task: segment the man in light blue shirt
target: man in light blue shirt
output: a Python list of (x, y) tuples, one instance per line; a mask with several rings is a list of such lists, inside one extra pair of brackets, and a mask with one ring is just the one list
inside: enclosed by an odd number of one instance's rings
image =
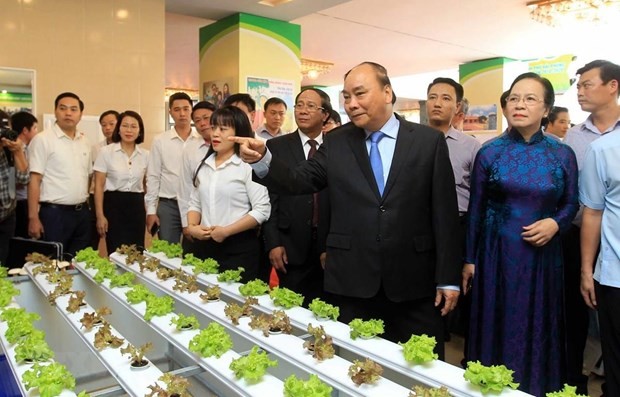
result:
[[(620, 66), (604, 61), (593, 61), (609, 68), (610, 75), (606, 76), (602, 68), (598, 67), (582, 72), (578, 86), (579, 101), (585, 111), (591, 105), (592, 114), (576, 133), (582, 132), (581, 137), (585, 139), (586, 130), (603, 135), (591, 142), (582, 158), (580, 176), (580, 201), (584, 206), (581, 230), (581, 292), (588, 306), (598, 311), (603, 359), (605, 363), (606, 381), (603, 389), (606, 396), (620, 396), (620, 313), (617, 309), (620, 303), (620, 212), (620, 108), (617, 104), (620, 80)], [(607, 106), (600, 106), (606, 100)]]

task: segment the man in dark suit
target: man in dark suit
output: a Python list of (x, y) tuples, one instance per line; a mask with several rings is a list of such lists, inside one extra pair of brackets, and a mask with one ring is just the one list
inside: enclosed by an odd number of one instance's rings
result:
[[(265, 243), (271, 265), (277, 271), (280, 285), (302, 294), (305, 298), (305, 304), (310, 303), (314, 298), (322, 296), (323, 284), (323, 271), (320, 261), (320, 256), (324, 246), (324, 238), (319, 239), (319, 226), (324, 227), (327, 211), (324, 207), (327, 203), (327, 192), (324, 190), (320, 193), (300, 195), (280, 195), (270, 190), (271, 212), (269, 220), (263, 224)], [(294, 114), (298, 130), (267, 141), (267, 146), (271, 153), (289, 167), (293, 168), (307, 159), (312, 157), (323, 142), (322, 128), (332, 109), (329, 96), (322, 90), (314, 88), (308, 88), (301, 91), (295, 99)]]
[(405, 341), (413, 334), (429, 334), (438, 340), (436, 351), (443, 357), (443, 324), (441, 317), (453, 309), (458, 298), (461, 268), (461, 245), (454, 238), (458, 231), (458, 213), (453, 173), (445, 140), (441, 134), (431, 128), (408, 122), (392, 113), (395, 96), (385, 68), (373, 62), (365, 62), (350, 70), (345, 76), (343, 93), (346, 113), (352, 121), (327, 135), (324, 143), (313, 158), (291, 169), (266, 150), (263, 142), (255, 139), (231, 138), (241, 145), (241, 158), (252, 164), (257, 181), (276, 191), (298, 194), (315, 192), (329, 186), (330, 216), (324, 284), (326, 291), (333, 293), (341, 309), (341, 321), (347, 322), (355, 317), (384, 319), (386, 326), (385, 338), (394, 341)]

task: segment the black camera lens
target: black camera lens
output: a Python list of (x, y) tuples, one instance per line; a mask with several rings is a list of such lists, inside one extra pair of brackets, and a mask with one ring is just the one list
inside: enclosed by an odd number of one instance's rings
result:
[(19, 133), (15, 131), (10, 129), (1, 129), (0, 132), (0, 138), (5, 138), (8, 140), (12, 141), (16, 141), (18, 137)]

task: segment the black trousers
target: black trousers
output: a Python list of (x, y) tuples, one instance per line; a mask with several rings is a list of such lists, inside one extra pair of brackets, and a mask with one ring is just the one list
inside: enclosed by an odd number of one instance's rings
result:
[(620, 292), (620, 288), (605, 286), (595, 282), (595, 291), (597, 299), (603, 361), (605, 365), (605, 383), (603, 388), (605, 397), (620, 396)]
[(16, 218), (15, 231), (15, 237), (30, 238), (28, 234), (28, 207), (27, 200), (17, 200), (16, 205), (15, 214)]
[(388, 299), (382, 286), (376, 295), (370, 298), (359, 298), (330, 294), (328, 300), (340, 308), (340, 316), (338, 320), (346, 324), (355, 318), (360, 318), (364, 320), (375, 319), (383, 319), (385, 326), (385, 332), (382, 337), (395, 343), (408, 341), (412, 334), (434, 336), (437, 343), (435, 350), (440, 360), (444, 360), (444, 323), (439, 309), (434, 306), (435, 296), (402, 302), (394, 302)]
[(8, 256), (10, 240), (14, 237), (15, 224), (16, 220), (15, 211), (13, 213), (3, 220), (0, 221), (0, 265), (6, 265), (7, 256)]
[(63, 251), (68, 257), (73, 257), (77, 251), (81, 250), (89, 246), (91, 239), (90, 235), (91, 231), (90, 225), (91, 219), (91, 213), (87, 204), (66, 206), (45, 203), (40, 204), (39, 216), (44, 229), (42, 240), (54, 242), (60, 242), (63, 246)]
[(256, 229), (252, 229), (229, 237), (221, 243), (210, 240), (201, 241), (196, 244), (197, 256), (202, 259), (211, 258), (215, 259), (219, 264), (219, 271), (234, 270), (242, 266), (245, 270), (242, 274), (242, 284), (257, 278), (260, 258), (260, 245)]
[(108, 232), (106, 235), (106, 243), (108, 254), (112, 253), (123, 244), (129, 245), (134, 244), (139, 248), (144, 246), (146, 214), (144, 204), (144, 193), (123, 192), (115, 191), (106, 191), (104, 194), (104, 213), (108, 221)]
[(303, 305), (306, 306), (315, 298), (323, 298), (323, 285), (324, 273), (320, 263), (320, 254), (317, 242), (316, 233), (314, 231), (308, 255), (303, 263), (290, 263), (285, 265), (286, 273), (277, 271), (280, 286), (290, 289), (305, 296)]
[(566, 353), (566, 362), (567, 376), (566, 383), (577, 387), (577, 394), (587, 394), (587, 385), (588, 377), (582, 374), (585, 346), (587, 341), (589, 322), (589, 315), (588, 308), (580, 292), (581, 262), (580, 235), (580, 228), (572, 224), (570, 229), (561, 235), (564, 264), (564, 286)]

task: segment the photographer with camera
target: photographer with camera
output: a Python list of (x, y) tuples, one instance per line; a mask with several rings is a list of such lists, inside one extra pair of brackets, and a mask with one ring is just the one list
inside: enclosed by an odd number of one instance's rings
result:
[(0, 111), (0, 146), (4, 149), (0, 151), (0, 263), (4, 264), (8, 255), (9, 243), (14, 234), (15, 228), (16, 184), (27, 184), (29, 180), (28, 165), (23, 148), (23, 144), (17, 139), (18, 133), (10, 129), (9, 120), (9, 116), (4, 112)]

